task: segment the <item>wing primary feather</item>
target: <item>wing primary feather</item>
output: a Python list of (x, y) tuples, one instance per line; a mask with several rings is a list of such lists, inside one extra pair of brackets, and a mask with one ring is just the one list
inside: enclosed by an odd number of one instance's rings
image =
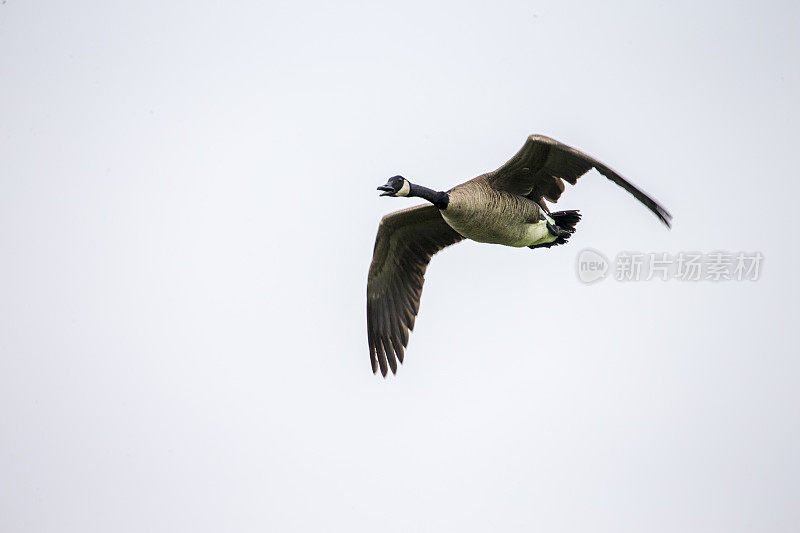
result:
[[(401, 335), (401, 328), (399, 310), (392, 290), (388, 290), (386, 294), (387, 302), (390, 304), (387, 308), (389, 327), (387, 330), (387, 335), (390, 339), (394, 354), (402, 363), (402, 346), (400, 341)], [(394, 374), (396, 371), (396, 364), (392, 367), (392, 362), (395, 358), (391, 358), (389, 362)]]
[(378, 337), (376, 344), (377, 351), (379, 364), (381, 373), (383, 377), (386, 377), (388, 370), (387, 359), (385, 354), (381, 337)]
[(374, 307), (368, 298), (367, 311), (367, 320), (368, 340), (371, 366), (373, 374), (377, 372), (377, 365), (378, 363), (375, 345), (374, 324)]

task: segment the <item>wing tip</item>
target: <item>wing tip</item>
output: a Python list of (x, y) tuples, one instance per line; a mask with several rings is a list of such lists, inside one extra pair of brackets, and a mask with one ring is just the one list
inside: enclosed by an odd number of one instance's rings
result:
[(655, 204), (653, 211), (660, 220), (668, 229), (672, 229), (672, 224), (673, 216), (664, 208), (660, 204)]
[(404, 362), (404, 354), (402, 349), (398, 352), (389, 339), (385, 342), (380, 337), (376, 340), (369, 343), (370, 353), (370, 364), (373, 375), (377, 375), (379, 371), (383, 378), (388, 377), (390, 370), (392, 375), (396, 375), (399, 368)]

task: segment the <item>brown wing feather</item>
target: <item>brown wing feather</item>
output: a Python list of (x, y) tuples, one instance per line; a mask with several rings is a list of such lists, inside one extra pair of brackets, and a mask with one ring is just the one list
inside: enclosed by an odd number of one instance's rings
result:
[(492, 187), (525, 196), (542, 204), (542, 198), (554, 202), (558, 200), (564, 189), (563, 180), (575, 185), (578, 179), (593, 168), (606, 177), (627, 191), (654, 213), (665, 225), (670, 226), (672, 217), (666, 209), (645, 193), (604, 164), (582, 152), (548, 137), (540, 135), (531, 135), (521, 149), (504, 165), (486, 177)]
[(384, 377), (390, 368), (394, 374), (397, 369), (397, 361), (403, 362), (404, 353), (419, 307), (425, 272), (431, 257), (441, 249), (460, 241), (464, 238), (447, 224), (436, 207), (432, 205), (423, 205), (399, 211), (384, 216), (378, 229), (367, 285), (367, 331), (372, 371), (377, 372), (379, 366)]

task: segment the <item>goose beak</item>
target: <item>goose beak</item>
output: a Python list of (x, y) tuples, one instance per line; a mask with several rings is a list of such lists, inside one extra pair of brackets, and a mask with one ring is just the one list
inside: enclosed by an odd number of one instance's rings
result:
[(384, 191), (380, 196), (386, 196), (390, 195), (394, 193), (394, 188), (387, 184), (382, 186), (377, 187), (377, 190)]

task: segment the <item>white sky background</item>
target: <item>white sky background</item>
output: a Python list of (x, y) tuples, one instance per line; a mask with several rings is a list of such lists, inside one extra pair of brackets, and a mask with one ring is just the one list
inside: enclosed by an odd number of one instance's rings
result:
[[(6, 0), (0, 11), (0, 531), (64, 531), (612, 531), (617, 532), (796, 531), (800, 510), (797, 230), (800, 9), (797, 2), (705, 3), (582, 2), (402, 3), (47, 2)], [(594, 173), (563, 195), (558, 207), (582, 209), (584, 217), (569, 245), (543, 251), (464, 243), (434, 257), (404, 367), (386, 381), (370, 373), (365, 328), (365, 279), (380, 216), (416, 201), (379, 198), (375, 187), (397, 174), (441, 190), (501, 165), (536, 131), (593, 153), (664, 203), (676, 218), (671, 232), (623, 191)], [(586, 246), (612, 257), (621, 251), (761, 251), (766, 258), (759, 282), (578, 283), (574, 258)]]

